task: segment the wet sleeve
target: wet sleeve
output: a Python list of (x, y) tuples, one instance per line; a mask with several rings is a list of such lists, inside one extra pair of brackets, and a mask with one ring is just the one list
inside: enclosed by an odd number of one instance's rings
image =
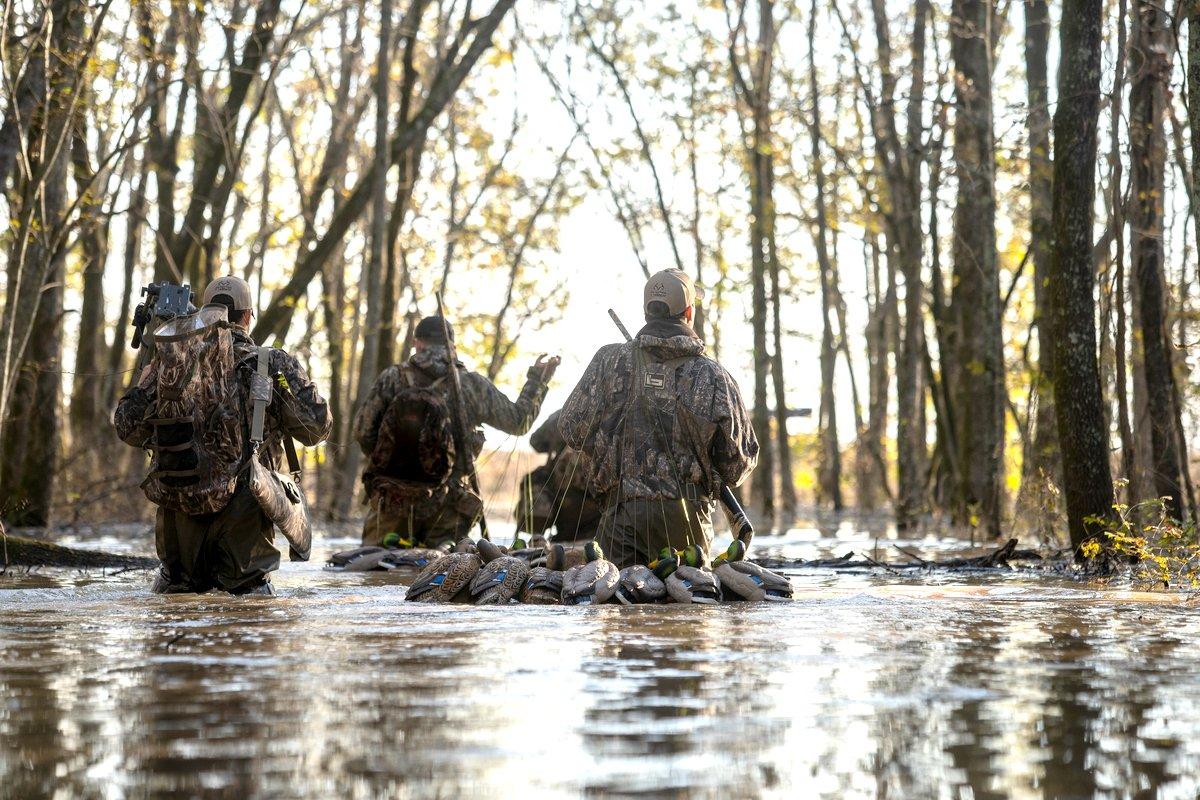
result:
[(356, 414), (353, 425), (354, 437), (365, 455), (372, 453), (377, 442), (378, 432), (382, 416), (396, 395), (400, 384), (399, 367), (393, 366), (385, 370), (376, 381)]
[(547, 384), (541, 382), (531, 368), (529, 376), (516, 401), (511, 401), (484, 376), (466, 372), (461, 374), (464, 393), (470, 415), (476, 423), (486, 424), (505, 433), (513, 435), (523, 435), (528, 432), (539, 413), (548, 388)]
[(733, 378), (721, 368), (718, 378), (714, 400), (714, 419), (717, 425), (712, 448), (712, 461), (714, 469), (725, 484), (731, 487), (739, 486), (756, 466), (759, 452), (759, 444), (754, 433), (749, 414), (743, 402), (739, 388)]
[(289, 354), (275, 350), (272, 359), (272, 375), (277, 383), (272, 402), (272, 409), (279, 422), (282, 431), (305, 446), (313, 446), (326, 439), (332, 430), (332, 419), (328, 404), (298, 361)]
[(586, 451), (586, 445), (591, 433), (593, 421), (599, 418), (598, 407), (605, 395), (599, 388), (605, 380), (605, 366), (607, 359), (603, 349), (595, 355), (560, 412), (559, 430), (567, 445), (579, 451)]
[(148, 364), (143, 370), (137, 382), (120, 399), (113, 413), (113, 421), (118, 437), (127, 444), (140, 448), (148, 446), (154, 429), (146, 420), (149, 412), (155, 404), (156, 392), (156, 384), (153, 366)]

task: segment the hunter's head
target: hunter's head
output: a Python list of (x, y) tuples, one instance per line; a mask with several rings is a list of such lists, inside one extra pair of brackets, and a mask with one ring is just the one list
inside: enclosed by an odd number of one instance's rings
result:
[(453, 330), (445, 319), (440, 316), (430, 316), (422, 319), (417, 325), (414, 331), (414, 348), (420, 350), (430, 346), (442, 346), (453, 343), (454, 339)]
[(644, 289), (644, 308), (646, 320), (678, 320), (689, 324), (693, 321), (696, 302), (702, 295), (689, 275), (677, 269), (669, 269), (658, 272), (649, 278)]
[(202, 305), (216, 304), (227, 307), (229, 322), (247, 330), (254, 315), (251, 290), (249, 284), (243, 279), (233, 276), (222, 276), (212, 281), (205, 290), (202, 299)]

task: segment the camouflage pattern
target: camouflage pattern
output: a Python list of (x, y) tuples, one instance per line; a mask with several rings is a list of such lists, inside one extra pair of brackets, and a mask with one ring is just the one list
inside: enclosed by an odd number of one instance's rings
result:
[[(379, 544), (387, 533), (394, 531), (415, 542), (435, 543), (465, 534), (482, 508), (480, 500), (467, 488), (465, 459), (456, 458), (446, 494), (407, 502), (393, 502), (377, 495), (367, 497), (368, 511), (363, 534), (363, 544)], [(469, 371), (459, 361), (457, 365), (469, 436), (477, 456), (486, 438), (481, 426), (486, 425), (511, 435), (524, 435), (540, 412), (547, 388), (539, 371), (532, 368), (516, 402), (510, 400), (485, 376)], [(404, 364), (391, 366), (382, 373), (369, 393), (354, 421), (354, 436), (364, 453), (370, 456), (378, 442), (379, 427), (384, 414), (398, 394), (409, 386), (426, 387), (443, 395), (451, 409), (448, 349), (440, 345), (426, 344)]]
[(153, 374), (145, 378), (147, 387), (158, 393), (150, 445), (152, 456), (150, 472), (142, 487), (147, 498), (158, 506), (195, 515), (214, 513), (227, 505), (235, 490), (246, 448), (235, 382), (235, 357), (231, 330), (224, 306), (207, 307), (194, 315), (173, 319), (149, 334), (155, 353), (149, 367)]
[(720, 482), (736, 488), (756, 465), (759, 447), (736, 382), (718, 363), (704, 355), (704, 344), (687, 325), (677, 321), (656, 320), (648, 323), (632, 342), (605, 346), (598, 351), (561, 411), (560, 430), (568, 445), (588, 455), (590, 489), (609, 495), (609, 502), (689, 498), (695, 500), (714, 498)]
[[(260, 449), (259, 460), (267, 469), (278, 470), (283, 458), (282, 440), (285, 433), (305, 446), (313, 446), (327, 438), (332, 428), (332, 420), (327, 403), (298, 361), (282, 350), (272, 349), (269, 371), (272, 376), (281, 375), (286, 391), (277, 386), (267, 410), (263, 445)], [(149, 420), (153, 418), (157, 401), (153, 366), (145, 367), (137, 383), (126, 392), (115, 409), (113, 419), (118, 436), (127, 444), (141, 448), (149, 448), (153, 430)], [(247, 331), (234, 325), (231, 330), (237, 373), (237, 385), (244, 412), (241, 419), (243, 440), (249, 442), (250, 409), (249, 390), (251, 377), (255, 371), (258, 348)]]
[[(245, 484), (240, 482), (228, 504), (216, 513), (194, 516), (160, 507), (156, 519), (156, 547), (163, 566), (158, 591), (202, 591), (214, 587), (237, 592), (251, 589), (265, 582), (267, 574), (278, 567), (279, 555), (273, 546), (274, 528)], [(266, 413), (263, 444), (258, 457), (264, 468), (278, 470), (283, 460), (282, 440), (286, 433), (307, 447), (317, 444), (328, 436), (333, 422), (326, 402), (295, 358), (277, 349), (270, 352), (270, 375), (281, 375), (273, 397)], [(151, 364), (120, 400), (114, 412), (113, 423), (120, 438), (132, 447), (149, 448), (154, 431), (150, 422), (157, 412), (157, 384)], [(240, 420), (242, 442), (249, 442), (250, 410), (250, 380), (256, 368), (258, 347), (244, 329), (235, 326), (230, 329), (236, 365), (235, 385), (242, 409)]]

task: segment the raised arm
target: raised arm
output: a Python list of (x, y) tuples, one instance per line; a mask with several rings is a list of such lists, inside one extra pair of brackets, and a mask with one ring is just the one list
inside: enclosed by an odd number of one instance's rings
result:
[(464, 399), (470, 419), (477, 424), (486, 424), (510, 435), (522, 435), (528, 432), (540, 412), (548, 387), (543, 377), (545, 372), (535, 367), (529, 370), (527, 381), (515, 402), (510, 400), (484, 376), (474, 373), (463, 371), (461, 376)]

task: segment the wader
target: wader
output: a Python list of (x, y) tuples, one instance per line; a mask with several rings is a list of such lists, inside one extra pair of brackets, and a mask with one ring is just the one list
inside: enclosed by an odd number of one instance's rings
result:
[(682, 549), (691, 544), (698, 544), (708, 553), (713, 537), (711, 517), (712, 502), (704, 499), (656, 499), (652, 500), (628, 500), (610, 507), (601, 518), (597, 540), (606, 557), (621, 568), (637, 564), (645, 565), (658, 558), (661, 548)]
[(156, 518), (156, 549), (162, 564), (161, 571), (152, 588), (157, 593), (203, 592), (218, 589), (235, 594), (259, 591), (270, 592), (269, 573), (278, 569), (281, 554), (273, 545), (274, 528), (243, 480), (239, 481), (237, 489), (225, 508), (213, 514), (192, 516), (159, 507)]

